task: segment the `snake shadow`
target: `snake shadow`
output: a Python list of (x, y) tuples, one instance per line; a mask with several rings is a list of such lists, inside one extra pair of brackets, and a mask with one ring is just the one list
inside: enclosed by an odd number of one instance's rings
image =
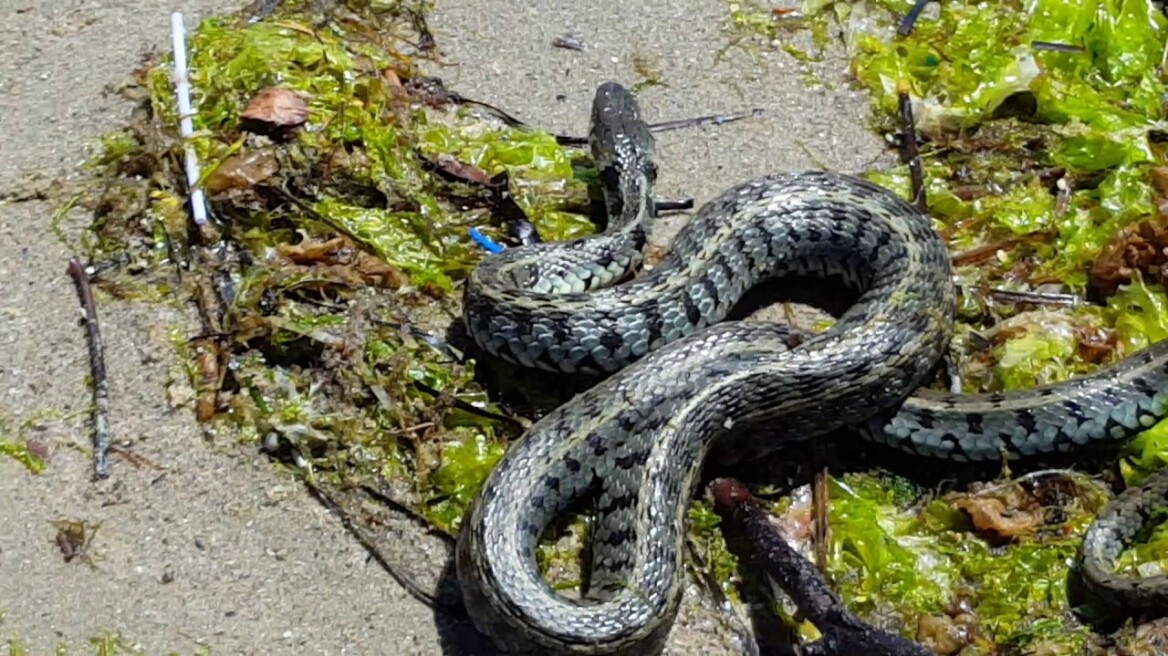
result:
[(459, 593), (453, 551), (445, 561), (441, 576), (441, 584), (444, 590), (448, 591), (439, 602), (433, 606), (434, 614), (434, 624), (437, 630), (440, 648), (444, 656), (495, 656), (499, 654), (485, 635), (479, 633), (468, 616)]

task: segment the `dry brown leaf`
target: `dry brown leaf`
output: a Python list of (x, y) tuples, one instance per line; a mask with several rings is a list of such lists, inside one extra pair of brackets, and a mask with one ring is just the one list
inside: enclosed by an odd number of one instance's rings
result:
[(1168, 167), (1158, 166), (1151, 169), (1149, 178), (1157, 194), (1157, 216), (1125, 227), (1115, 233), (1093, 262), (1089, 280), (1092, 292), (1103, 298), (1115, 293), (1120, 285), (1129, 284), (1138, 273), (1150, 281), (1162, 283), (1168, 282)]
[(990, 496), (979, 497), (969, 496), (954, 500), (953, 505), (969, 515), (975, 528), (980, 532), (992, 534), (1002, 538), (1011, 539), (1032, 534), (1043, 524), (1044, 518), (1041, 507), (1033, 512), (1016, 508), (1009, 508), (1001, 498)]
[(196, 403), (196, 418), (199, 423), (208, 423), (213, 419), (218, 406), (218, 398), (222, 383), (222, 373), (220, 367), (221, 349), (215, 337), (200, 337), (192, 340), (191, 344), (195, 357), (197, 376), (195, 387), (197, 392)]
[(95, 534), (101, 524), (91, 524), (84, 521), (61, 519), (50, 522), (58, 530), (54, 538), (54, 543), (60, 551), (66, 563), (79, 559), (90, 567), (96, 569), (94, 561), (89, 551)]
[(351, 241), (344, 237), (335, 237), (326, 241), (305, 241), (295, 245), (280, 245), (277, 251), (293, 263), (302, 266), (312, 266), (317, 268), (321, 276), (335, 282), (354, 286), (369, 285), (394, 289), (400, 288), (408, 280), (402, 272), (369, 253), (359, 248)]
[(302, 95), (290, 89), (282, 87), (269, 87), (262, 90), (254, 96), (248, 106), (241, 114), (242, 119), (266, 124), (283, 128), (290, 128), (303, 124), (307, 119), (309, 114), (306, 100)]
[(1142, 273), (1149, 281), (1164, 282), (1168, 277), (1165, 270), (1168, 266), (1168, 223), (1162, 211), (1160, 217), (1124, 227), (1116, 233), (1104, 247), (1093, 263), (1090, 275), (1090, 284), (1093, 291), (1104, 297), (1114, 294), (1120, 285), (1131, 283), (1137, 272)]
[(454, 156), (447, 154), (441, 154), (429, 159), (441, 172), (454, 179), (471, 184), (489, 186), (493, 184), (491, 177), (483, 170), (470, 164), (464, 163)]
[(382, 76), (387, 85), (391, 88), (404, 90), (404, 87), (398, 74), (392, 67), (387, 67), (382, 72)]
[(333, 263), (337, 261), (338, 251), (353, 247), (344, 237), (335, 237), (326, 241), (319, 241), (307, 240), (295, 245), (279, 245), (278, 252), (296, 264), (305, 265), (310, 265), (323, 262)]
[(1085, 361), (1094, 364), (1104, 364), (1110, 361), (1118, 344), (1118, 334), (1113, 330), (1096, 327), (1076, 327), (1076, 340), (1078, 344), (1078, 353)]
[(222, 162), (206, 180), (205, 188), (208, 193), (214, 195), (233, 189), (248, 189), (278, 173), (279, 165), (271, 151), (259, 150), (236, 155)]

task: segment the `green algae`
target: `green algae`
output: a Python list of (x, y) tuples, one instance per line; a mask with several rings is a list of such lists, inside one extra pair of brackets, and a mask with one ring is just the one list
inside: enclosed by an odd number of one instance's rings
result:
[(40, 474), (48, 465), (36, 447), (29, 445), (33, 440), (31, 434), (37, 426), (51, 419), (62, 419), (60, 411), (48, 409), (35, 410), (20, 417), (0, 404), (0, 457), (10, 458), (24, 466), (31, 474)]
[[(269, 20), (250, 23), (235, 15), (207, 19), (188, 35), (190, 74), (195, 106), (193, 145), (201, 161), (214, 225), (200, 231), (189, 228), (169, 56), (147, 63), (128, 90), (143, 102), (130, 125), (102, 138), (88, 166), (99, 183), (87, 203), (96, 216), (85, 242), (93, 260), (107, 265), (96, 282), (113, 295), (199, 306), (205, 327), (203, 334), (176, 334), (172, 340), (183, 357), (186, 393), (174, 393), (209, 425), (231, 426), (246, 443), (264, 445), (308, 478), (340, 489), (384, 479), (406, 481), (417, 513), (442, 531), (454, 532), (459, 518), (517, 426), (476, 381), (474, 365), (448, 346), (442, 333), (458, 312), (460, 284), (484, 253), (467, 234), (472, 226), (497, 239), (504, 236), (476, 178), (506, 173), (507, 194), (547, 239), (564, 239), (591, 233), (592, 222), (566, 210), (587, 200), (573, 156), (549, 133), (485, 120), (451, 103), (439, 84), (419, 73), (415, 12), (426, 9), (406, 3), (365, 3), (333, 8), (328, 20), (320, 20), (313, 2), (285, 2)], [(274, 86), (296, 95), (304, 103), (305, 123), (289, 130), (260, 130), (242, 115), (261, 91)], [(233, 255), (220, 262), (199, 247), (217, 240)], [(445, 175), (442, 165), (456, 160), (465, 177)]]
[(41, 473), (44, 469), (45, 465), (44, 461), (29, 451), (27, 445), (0, 439), (0, 456), (8, 457), (13, 459), (21, 464), (33, 474)]
[[(146, 653), (115, 632), (106, 630), (92, 636), (88, 639), (89, 649), (81, 650), (73, 649), (65, 641), (59, 641), (54, 647), (52, 651), (53, 656), (67, 656), (84, 653), (96, 656), (136, 656)], [(1, 643), (9, 656), (30, 656), (30, 652), (25, 645), (23, 640), (16, 636), (10, 636)], [(189, 653), (193, 656), (209, 656), (213, 651), (208, 647), (202, 646)], [(177, 656), (182, 652), (174, 651), (168, 651), (166, 656)], [(0, 614), (0, 622), (4, 616)]]
[[(499, 238), (483, 207), (466, 204), (466, 184), (439, 180), (433, 162), (447, 155), (490, 176), (506, 172), (512, 198), (548, 239), (588, 235), (593, 225), (570, 211), (582, 195), (584, 177), (551, 134), (487, 123), (464, 112), (432, 108), (399, 84), (418, 76), (400, 4), (374, 5), (321, 27), (299, 3), (288, 3), (273, 20), (247, 26), (230, 17), (206, 21), (191, 36), (192, 81), (198, 106), (194, 144), (205, 164), (204, 182), (237, 157), (275, 150), (279, 173), (270, 181), (211, 200), (230, 243), (251, 255), (217, 333), (228, 372), (216, 416), (235, 425), (248, 442), (289, 446), (300, 472), (340, 487), (373, 478), (406, 479), (416, 491), (419, 515), (449, 534), (504, 449), (502, 439), (514, 430), (475, 379), (473, 363), (459, 362), (425, 336), (457, 314), (457, 288), (482, 254), (465, 233), (473, 225)], [(956, 252), (1039, 235), (999, 251), (989, 262), (962, 267), (964, 315), (981, 321), (1019, 316), (1012, 309), (988, 308), (980, 292), (992, 287), (1029, 289), (1052, 282), (1075, 294), (1086, 289), (1088, 263), (1119, 228), (1155, 214), (1157, 197), (1148, 173), (1163, 158), (1158, 141), (1163, 84), (1153, 66), (1164, 49), (1164, 20), (1144, 2), (942, 3), (938, 20), (921, 19), (911, 37), (891, 41), (887, 11), (903, 12), (911, 2), (806, 2), (802, 18), (777, 23), (772, 11), (738, 2), (731, 17), (740, 34), (756, 30), (804, 63), (821, 61), (781, 38), (790, 29), (810, 29), (819, 48), (827, 44), (829, 20), (844, 26), (857, 80), (873, 93), (875, 127), (895, 130), (896, 90), (907, 82), (924, 136), (925, 179), (930, 208)], [(990, 548), (952, 503), (893, 477), (853, 475), (833, 481), (831, 572), (851, 604), (911, 633), (913, 618), (967, 602), (979, 621), (966, 654), (1029, 649), (1058, 640), (1061, 648), (1085, 643), (1085, 630), (1067, 619), (1065, 572), (1091, 508), (1072, 507), (1069, 517), (1003, 548)], [(91, 167), (113, 183), (104, 194), (89, 242), (95, 257), (134, 262), (149, 271), (147, 287), (110, 276), (104, 286), (143, 296), (194, 299), (197, 291), (170, 268), (189, 245), (176, 152), (169, 73), (163, 60), (145, 71), (150, 127), (166, 134), (161, 142), (139, 127), (106, 136)], [(1155, 339), (1165, 320), (1163, 290), (1136, 280), (1099, 307), (1060, 313), (1069, 330), (1044, 332), (1040, 323), (1020, 322), (1020, 333), (997, 343), (980, 376), (965, 368), (967, 388), (1018, 389), (1087, 371), (1078, 327), (1088, 326), (1118, 334), (1113, 360)], [(283, 248), (338, 237), (402, 274), (392, 285), (354, 285), (351, 277), (272, 256)], [(258, 90), (276, 84), (306, 97), (308, 126), (275, 143), (248, 134), (238, 116)], [(737, 564), (717, 530), (717, 518), (700, 501), (689, 508), (690, 534), (714, 579), (731, 595)], [(1132, 479), (1166, 461), (1168, 433), (1159, 425), (1129, 445), (1121, 464)], [(561, 546), (541, 545), (538, 559), (545, 572), (576, 558), (585, 526), (575, 523)], [(868, 176), (908, 197), (908, 171), (897, 167)], [(1034, 51), (1034, 40), (1082, 47), (1082, 53)], [(1052, 175), (1067, 183), (1065, 198), (1050, 192)], [(661, 83), (648, 70), (643, 84)], [(180, 339), (192, 362), (195, 348)], [(272, 202), (289, 193), (297, 202)]]
[[(298, 227), (320, 233), (323, 226), (346, 235), (387, 262), (403, 269), (415, 285), (450, 294), (455, 280), (464, 278), (481, 254), (466, 236), (466, 225), (439, 198), (441, 192), (424, 156), (442, 152), (494, 174), (505, 167), (514, 181), (517, 200), (538, 228), (556, 238), (580, 233), (582, 221), (568, 225), (547, 185), (563, 187), (573, 176), (568, 155), (549, 134), (501, 126), (484, 131), (482, 122), (428, 112), (403, 98), (394, 72), (413, 73), (409, 59), (394, 48), (405, 46), (404, 27), (382, 17), (377, 40), (370, 40), (369, 26), (345, 24), (313, 29), (298, 14), (286, 19), (239, 27), (233, 17), (205, 20), (190, 38), (191, 83), (199, 94), (193, 143), (205, 163), (202, 179), (206, 182), (227, 159), (249, 149), (246, 139), (240, 142), (241, 113), (258, 90), (275, 85), (306, 97), (309, 128), (297, 131), (282, 153), (281, 165), (293, 168), (290, 177), (312, 195), (311, 209), (322, 226), (287, 215)], [(158, 117), (171, 125), (176, 116), (167, 68), (158, 65), (148, 74), (153, 110)], [(343, 154), (345, 162), (322, 180), (296, 179), (325, 163), (333, 163)], [(101, 159), (108, 161), (131, 148), (124, 137), (108, 140)]]
[(1104, 499), (1084, 477), (1073, 481), (1084, 490), (1084, 499), (1071, 502), (1058, 521), (1044, 523), (1037, 532), (1019, 538), (1004, 549), (987, 543), (973, 532), (968, 516), (954, 508), (954, 497), (938, 497), (897, 477), (875, 474), (848, 474), (832, 482), (832, 502), (829, 516), (834, 537), (828, 571), (853, 610), (878, 619), (890, 628), (913, 627), (920, 615), (943, 615), (962, 605), (977, 619), (978, 632), (966, 653), (995, 653), (995, 646), (1023, 646), (1034, 640), (1056, 635), (1078, 646), (1084, 645), (1089, 632), (1067, 619), (1067, 565), (1074, 559), (1080, 535)]
[[(1076, 3), (1042, 0), (1000, 2), (956, 1), (932, 4), (907, 36), (896, 36), (897, 23), (914, 3), (909, 0), (842, 2), (807, 0), (797, 15), (779, 15), (751, 3), (730, 3), (728, 23), (736, 39), (750, 32), (805, 63), (814, 58), (792, 49), (782, 33), (791, 26), (814, 26), (814, 35), (838, 34), (846, 47), (854, 80), (871, 94), (874, 130), (888, 134), (900, 132), (899, 93), (906, 90), (914, 108), (929, 211), (953, 251), (961, 284), (959, 341), (968, 355), (959, 362), (966, 392), (1016, 390), (1069, 379), (1129, 355), (1168, 336), (1164, 289), (1135, 273), (1101, 304), (1040, 308), (994, 302), (992, 289), (1083, 296), (1091, 292), (1091, 266), (1122, 227), (1160, 219), (1162, 196), (1153, 183), (1153, 169), (1163, 164), (1165, 78), (1161, 72), (1168, 30), (1161, 8), (1145, 1), (1101, 0)], [(944, 613), (958, 600), (976, 620), (962, 653), (1083, 653), (1090, 631), (1071, 619), (1065, 580), (1083, 531), (1102, 499), (1066, 510), (1065, 524), (991, 548), (950, 501), (921, 490), (911, 501), (890, 492), (907, 484), (898, 477), (849, 475), (833, 482), (831, 574), (852, 607), (913, 637), (913, 618)], [(1168, 430), (1162, 422), (1124, 447), (1118, 465), (1129, 485), (1168, 462)], [(1159, 568), (1165, 530), (1162, 526), (1123, 557), (1121, 569)], [(865, 172), (866, 177), (911, 200), (907, 165)], [(989, 340), (989, 349), (969, 350), (968, 344)]]
[(710, 580), (717, 582), (722, 593), (733, 599), (739, 599), (737, 584), (740, 561), (730, 550), (720, 529), (721, 519), (709, 501), (699, 500), (691, 503), (687, 511), (688, 528), (690, 543), (697, 551), (701, 561), (698, 567)]
[[(1160, 11), (1144, 1), (1069, 3), (1037, 0), (989, 5), (971, 2), (943, 3), (937, 20), (919, 19), (910, 36), (890, 41), (875, 33), (855, 36), (852, 73), (871, 94), (882, 126), (892, 130), (897, 110), (897, 84), (907, 85), (921, 132), (934, 141), (983, 128), (996, 121), (1006, 101), (1024, 96), (1033, 107), (1021, 117), (1031, 125), (1017, 127), (1021, 137), (1040, 140), (1042, 147), (1020, 153), (1008, 137), (995, 140), (1007, 157), (948, 156), (924, 151), (927, 179), (946, 181), (940, 186), (996, 182), (1003, 191), (972, 201), (929, 204), (935, 218), (945, 226), (972, 219), (984, 237), (1051, 229), (1058, 235), (1037, 245), (1035, 277), (1049, 277), (1081, 291), (1086, 282), (1084, 267), (1120, 227), (1156, 213), (1148, 169), (1163, 160), (1156, 142), (1156, 131), (1162, 128), (1164, 83), (1156, 66), (1163, 51), (1168, 24)], [(1068, 179), (1083, 179), (1095, 173), (1103, 177), (1072, 189), (1065, 212), (1054, 212), (1054, 199), (1038, 176), (1043, 168), (1061, 168)], [(1035, 49), (1034, 42), (1060, 44), (1082, 49), (1076, 53)], [(883, 3), (895, 11), (906, 11), (906, 3)], [(954, 180), (959, 171), (976, 179)]]

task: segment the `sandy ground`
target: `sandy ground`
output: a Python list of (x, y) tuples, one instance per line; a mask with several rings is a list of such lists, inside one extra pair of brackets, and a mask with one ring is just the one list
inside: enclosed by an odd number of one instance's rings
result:
[[(47, 229), (58, 200), (0, 203), (0, 437), (29, 436), (52, 450), (48, 471), (34, 476), (10, 459), (0, 459), (0, 637), (18, 636), (31, 654), (47, 654), (62, 641), (75, 653), (88, 653), (87, 638), (108, 629), (149, 654), (210, 648), (213, 653), (467, 654), (439, 633), (447, 624), (376, 567), (333, 517), (253, 448), (203, 440), (189, 412), (171, 410), (164, 389), (175, 363), (164, 330), (181, 317), (168, 308), (102, 301), (100, 309), (113, 395), (112, 422), (117, 442), (159, 466), (136, 467), (115, 455), (111, 480), (93, 484), (85, 446), (88, 363), (73, 290), (63, 270), (72, 251)], [(807, 88), (801, 68), (786, 54), (749, 56), (739, 50), (715, 59), (726, 44), (724, 5), (716, 0), (587, 3), (562, 1), (442, 0), (430, 23), (449, 66), (433, 71), (462, 94), (503, 107), (520, 117), (562, 132), (584, 133), (593, 88), (605, 79), (636, 83), (635, 60), (659, 69), (664, 86), (646, 89), (640, 102), (651, 121), (763, 108), (765, 115), (750, 121), (660, 135), (661, 195), (703, 201), (734, 182), (771, 172), (799, 168), (864, 169), (880, 157), (879, 142), (863, 130), (867, 100), (846, 87), (839, 60), (823, 67), (825, 86)], [(129, 2), (0, 0), (0, 195), (28, 188), (39, 179), (74, 178), (87, 141), (124, 120), (128, 105), (103, 89), (124, 80), (146, 49), (168, 47), (168, 14), (176, 5), (153, 0)], [(66, 562), (53, 542), (57, 518), (101, 524), (90, 547), (97, 568)], [(717, 629), (695, 621), (676, 632), (672, 653), (719, 653)], [(197, 17), (238, 7), (237, 1), (190, 0), (180, 5), (192, 27)], [(441, 550), (416, 549), (402, 551), (423, 567), (440, 567)], [(583, 53), (552, 48), (552, 38), (568, 31), (584, 42)], [(74, 240), (86, 217), (74, 214), (64, 226)]]

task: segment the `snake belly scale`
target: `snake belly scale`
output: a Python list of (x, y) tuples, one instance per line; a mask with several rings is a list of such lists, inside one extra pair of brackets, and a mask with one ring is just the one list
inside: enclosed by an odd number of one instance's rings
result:
[[(952, 332), (955, 298), (948, 252), (928, 217), (883, 188), (856, 178), (823, 172), (777, 174), (733, 186), (703, 206), (675, 239), (666, 258), (650, 272), (625, 280), (638, 268), (653, 210), (653, 139), (629, 91), (614, 83), (604, 83), (595, 93), (590, 140), (608, 210), (608, 230), (593, 237), (515, 248), (485, 259), (467, 281), (464, 316), (468, 331), (485, 351), (518, 364), (556, 371), (612, 373), (607, 379), (542, 418), (507, 450), (462, 520), (456, 554), (458, 577), (472, 621), (504, 652), (518, 654), (649, 654), (661, 651), (681, 599), (684, 515), (706, 453), (719, 439), (742, 427), (765, 427), (765, 440), (748, 445), (758, 454), (850, 425), (869, 438), (920, 455), (967, 460), (1017, 458), (1128, 438), (1163, 417), (1168, 403), (1168, 348), (1159, 345), (1091, 376), (1023, 393), (963, 396), (918, 391), (942, 356)], [(792, 275), (837, 275), (858, 292), (858, 300), (824, 333), (795, 340), (783, 324), (723, 321), (735, 304), (755, 284)], [(590, 587), (582, 600), (556, 594), (539, 574), (534, 552), (540, 537), (556, 515), (585, 495), (596, 495)]]

